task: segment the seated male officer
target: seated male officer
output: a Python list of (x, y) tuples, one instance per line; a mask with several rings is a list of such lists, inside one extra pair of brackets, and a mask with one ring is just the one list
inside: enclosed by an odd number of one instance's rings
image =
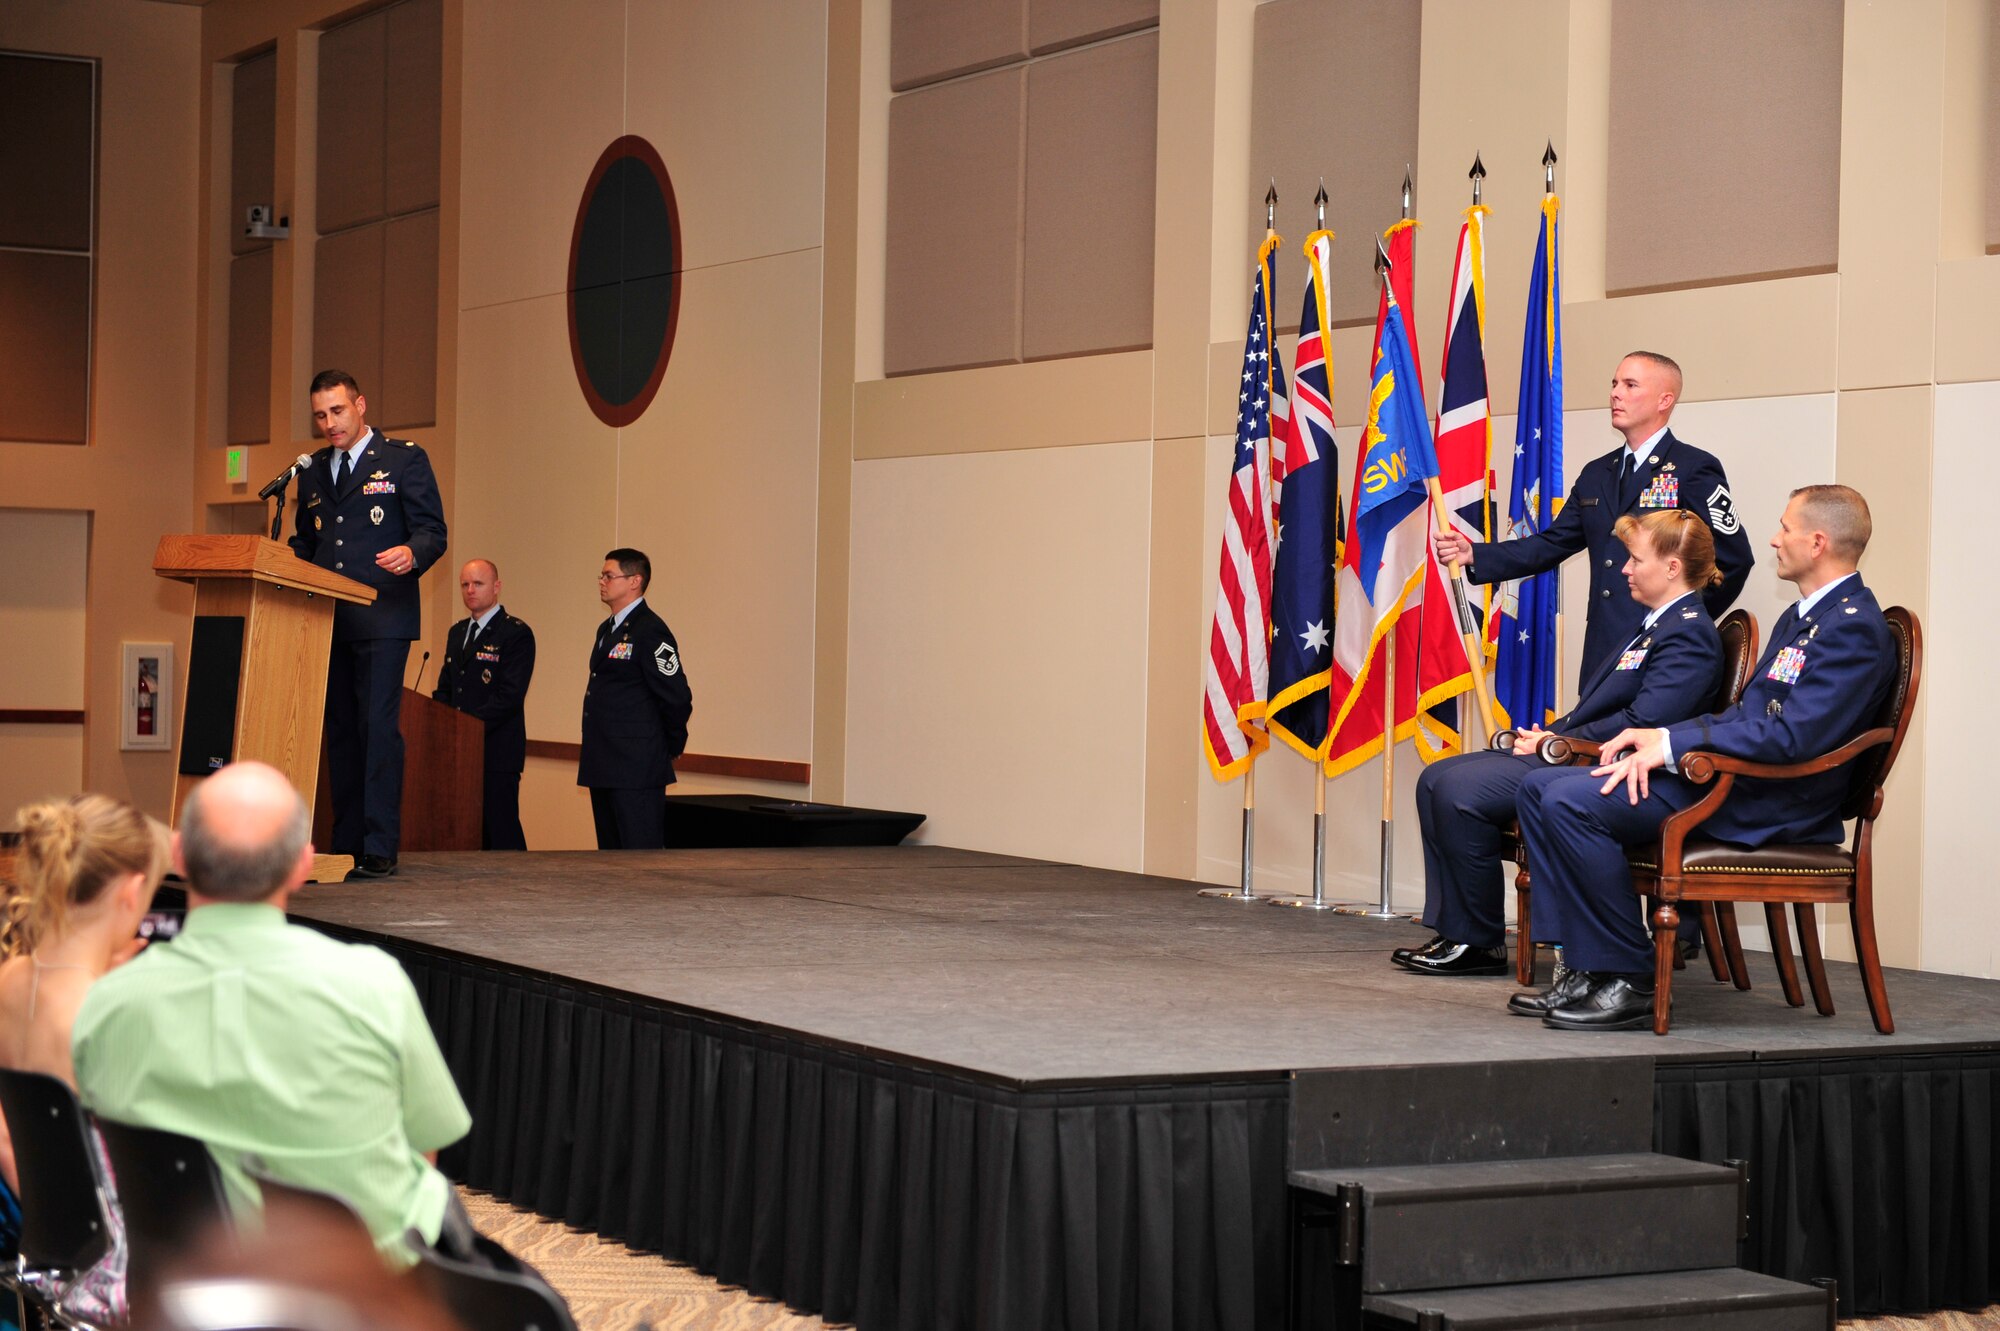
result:
[[(1543, 995), (1518, 995), (1509, 1006), (1559, 1029), (1612, 1030), (1649, 1026), (1654, 993), (1653, 952), (1626, 864), (1625, 847), (1651, 840), (1667, 816), (1693, 803), (1703, 791), (1671, 770), (1679, 756), (1698, 748), (1767, 764), (1792, 764), (1835, 749), (1864, 731), (1893, 682), (1896, 662), (1893, 637), (1874, 596), (1856, 572), (1873, 527), (1865, 498), (1845, 485), (1813, 485), (1794, 491), (1771, 543), (1779, 575), (1797, 586), (1802, 598), (1781, 616), (1740, 703), (1718, 714), (1655, 729), (1627, 729), (1606, 743), (1597, 769), (1553, 768), (1529, 774), (1516, 798), (1520, 827), (1535, 874), (1537, 934), (1562, 943), (1570, 973)], [(1774, 842), (1832, 845), (1843, 836), (1838, 810), (1851, 777), (1847, 767), (1791, 781), (1738, 779), (1729, 797), (1699, 829), (1699, 836), (1752, 848)]]

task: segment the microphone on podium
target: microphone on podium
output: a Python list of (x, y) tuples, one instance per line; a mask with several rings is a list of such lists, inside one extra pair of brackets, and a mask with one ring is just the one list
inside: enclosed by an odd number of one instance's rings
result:
[(427, 649), (422, 654), (419, 671), (412, 689), (421, 692), (421, 680), (431, 654)]

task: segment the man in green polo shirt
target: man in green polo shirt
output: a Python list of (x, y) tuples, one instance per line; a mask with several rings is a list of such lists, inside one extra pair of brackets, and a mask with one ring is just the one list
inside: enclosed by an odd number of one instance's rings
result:
[(414, 1261), (402, 1238), (410, 1228), (452, 1250), (471, 1234), (447, 1180), (434, 1167), (435, 1152), (465, 1135), (471, 1122), (407, 977), (393, 958), (375, 947), (345, 944), (286, 921), (283, 907), (313, 866), (308, 812), (280, 772), (258, 763), (227, 766), (197, 786), (185, 803), (174, 850), (175, 867), (188, 881), (189, 914), (182, 934), (168, 945), (154, 947), (91, 987), (73, 1029), (73, 1059), (81, 1099), (104, 1118), (179, 1132), (209, 1144), (234, 1207), (253, 1212), (261, 1205), (252, 1167), (276, 1179), (338, 1195), (360, 1214), (386, 1258), (401, 1266)]

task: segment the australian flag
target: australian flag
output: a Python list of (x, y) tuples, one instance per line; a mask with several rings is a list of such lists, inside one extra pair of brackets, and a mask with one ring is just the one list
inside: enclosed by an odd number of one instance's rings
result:
[[(1553, 520), (1563, 480), (1562, 432), (1563, 372), (1558, 200), (1553, 194), (1545, 196), (1528, 299), (1509, 509), (1511, 538), (1543, 531)], [(1556, 569), (1503, 585), (1496, 622), (1497, 651), (1495, 695), (1509, 725), (1545, 725), (1554, 719), (1558, 669), (1556, 624), (1560, 605), (1560, 582)]]

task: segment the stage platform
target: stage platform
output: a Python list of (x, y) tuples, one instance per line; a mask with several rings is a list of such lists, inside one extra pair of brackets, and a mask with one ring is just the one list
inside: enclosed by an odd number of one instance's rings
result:
[(474, 1134), (444, 1161), (456, 1176), (553, 1216), (698, 1265), (729, 1282), (862, 1326), (1284, 1326), (1287, 1310), (1285, 1170), (1294, 1072), (1550, 1061), (1549, 1113), (1561, 1113), (1561, 1060), (1650, 1059), (1658, 1149), (1701, 1159), (1751, 1158), (1755, 1217), (1746, 1263), (1776, 1275), (1839, 1275), (1845, 1313), (1991, 1302), (2000, 1274), (1996, 1237), (1994, 1071), (2000, 1068), (2000, 983), (1894, 970), (1887, 978), (1898, 1034), (1874, 1033), (1855, 968), (1829, 962), (1837, 1017), (1786, 1006), (1768, 956), (1751, 953), (1752, 992), (1713, 983), (1704, 964), (1678, 977), (1673, 1033), (1564, 1034), (1504, 1012), (1512, 979), (1438, 980), (1399, 972), (1387, 952), (1428, 937), (1418, 925), (1199, 898), (1187, 882), (935, 847), (408, 855), (395, 879), (303, 890), (293, 912), (338, 934), (385, 945), (409, 967), (475, 1114)]

